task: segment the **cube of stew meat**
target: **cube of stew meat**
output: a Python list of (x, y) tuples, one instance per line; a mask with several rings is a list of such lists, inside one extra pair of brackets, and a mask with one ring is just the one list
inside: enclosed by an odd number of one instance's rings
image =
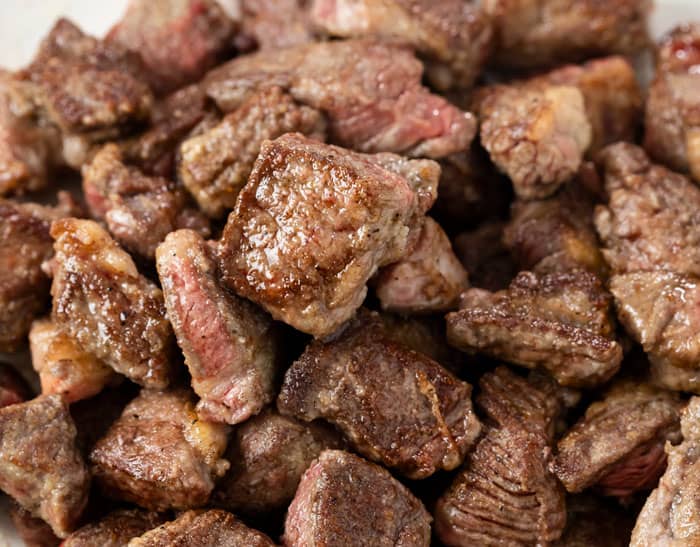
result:
[(53, 532), (50, 526), (42, 519), (32, 516), (32, 513), (26, 510), (16, 503), (12, 503), (9, 511), (9, 515), (16, 530), (17, 534), (27, 547), (57, 547), (61, 544), (61, 540)]
[(96, 521), (83, 526), (68, 536), (61, 545), (61, 547), (113, 547), (126, 546), (129, 541), (164, 523), (166, 519), (163, 514), (135, 509), (117, 510)]
[(22, 402), (31, 398), (31, 391), (26, 381), (14, 367), (4, 362), (0, 362), (0, 408), (10, 405)]
[(234, 42), (240, 51), (247, 51), (253, 48), (264, 50), (288, 48), (314, 41), (315, 33), (310, 15), (310, 0), (233, 0), (240, 11), (240, 32), (236, 35)]

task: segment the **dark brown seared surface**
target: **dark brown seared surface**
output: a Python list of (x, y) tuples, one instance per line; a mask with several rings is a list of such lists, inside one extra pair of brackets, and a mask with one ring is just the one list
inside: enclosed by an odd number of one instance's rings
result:
[(131, 257), (114, 242), (106, 231), (93, 221), (66, 219), (53, 222), (51, 233), (55, 240), (54, 276), (51, 291), (53, 298), (53, 319), (87, 351), (130, 379), (145, 386), (163, 388), (168, 384), (171, 371), (171, 350), (173, 343), (172, 329), (166, 318), (162, 292), (150, 281), (140, 275)]
[(246, 526), (231, 514), (220, 510), (208, 510), (206, 511), (188, 511), (182, 514), (176, 519), (150, 531), (128, 543), (130, 547), (160, 547), (166, 545), (176, 547), (217, 547), (221, 546), (244, 547), (275, 547), (274, 541), (262, 533)]
[(575, 387), (592, 387), (605, 382), (618, 371), (622, 356), (622, 349), (614, 337), (614, 325), (611, 315), (611, 299), (596, 276), (583, 270), (574, 270), (564, 273), (540, 274), (521, 272), (513, 281), (508, 289), (494, 293), (479, 289), (471, 289), (462, 296), (462, 309), (447, 315), (447, 333), (449, 344), (469, 353), (478, 352), (530, 368), (543, 367), (563, 385)]
[(495, 291), (507, 288), (507, 287), (518, 271), (510, 252), (503, 243), (505, 224), (499, 221), (492, 221), (483, 224), (474, 230), (459, 234), (454, 240), (454, 250), (469, 274), (470, 285), (491, 291)]
[(160, 525), (166, 520), (162, 514), (133, 509), (131, 510), (117, 510), (97, 521), (86, 525), (75, 531), (62, 543), (60, 547), (126, 547), (129, 541)]
[(304, 353), (287, 371), (277, 403), (280, 412), (308, 422), (320, 418), (337, 426), (349, 440), (353, 448), (367, 457), (380, 462), (411, 478), (425, 478), (440, 469), (450, 470), (458, 466), (480, 432), (480, 423), (472, 411), (470, 385), (460, 380), (427, 356), (393, 342), (382, 331), (382, 325), (378, 315), (363, 312), (361, 318), (348, 327), (336, 340), (326, 343), (316, 341), (310, 344)]
[(206, 91), (222, 110), (229, 111), (239, 106), (253, 92), (262, 86), (278, 85), (289, 91), (295, 100), (324, 112), (329, 120), (329, 137), (338, 144), (364, 152), (396, 152), (413, 156), (437, 158), (468, 149), (476, 130), (474, 116), (458, 109), (439, 96), (432, 94), (420, 83), (423, 67), (408, 48), (364, 40), (349, 40), (309, 44), (280, 50), (268, 50), (237, 58), (210, 72), (204, 81)]
[(31, 513), (47, 522), (58, 537), (66, 537), (75, 527), (87, 502), (90, 479), (89, 473), (76, 445), (76, 429), (65, 401), (58, 395), (51, 395), (12, 405), (0, 409), (0, 488)]
[(240, 50), (246, 51), (252, 48), (257, 48), (263, 50), (286, 48), (307, 43), (314, 40), (314, 30), (312, 26), (309, 12), (310, 0), (241, 0), (236, 3), (240, 6), (241, 30), (235, 38), (235, 43)]
[(222, 282), (240, 295), (259, 304), (276, 318), (302, 331), (318, 337), (329, 335), (352, 316), (365, 298), (367, 280), (381, 267), (400, 259), (413, 243), (410, 231), (421, 227), (424, 213), (434, 201), (440, 166), (429, 160), (408, 160), (392, 154), (367, 155), (320, 143), (298, 134), (288, 134), (273, 141), (265, 141), (248, 182), (239, 195), (235, 210), (230, 216), (220, 244)]
[(560, 408), (551, 384), (536, 385), (512, 373), (505, 367), (499, 367), (494, 372), (485, 374), (480, 381), (481, 391), (476, 401), (488, 418), (485, 434), (465, 461), (464, 465), (449, 489), (438, 501), (435, 510), (435, 528), (438, 536), (443, 543), (450, 546), (471, 545), (489, 546), (549, 544), (561, 535), (566, 522), (564, 493), (556, 479), (547, 469), (555, 421)]
[(234, 208), (239, 191), (246, 183), (264, 140), (274, 139), (290, 132), (298, 132), (319, 140), (325, 140), (325, 122), (322, 115), (313, 108), (299, 105), (286, 93), (277, 87), (263, 89), (254, 94), (239, 107), (229, 114), (216, 126), (183, 142), (179, 150), (178, 165), (178, 178), (194, 197), (201, 209), (212, 218), (220, 218)]
[(624, 547), (628, 546), (634, 522), (629, 513), (622, 509), (618, 504), (607, 502), (603, 499), (585, 494), (567, 497), (567, 525), (563, 536), (552, 545), (556, 547)]
[(10, 507), (9, 513), (18, 535), (27, 547), (57, 547), (62, 541), (56, 537), (49, 525), (40, 518), (33, 517), (31, 513), (15, 503)]
[(91, 468), (95, 480), (105, 494), (112, 498), (132, 502), (150, 510), (185, 509), (202, 506), (206, 503), (213, 488), (215, 479), (222, 476), (228, 467), (228, 462), (221, 459), (227, 440), (227, 427), (199, 419), (194, 409), (192, 398), (187, 391), (157, 392), (143, 389), (140, 394), (126, 406), (121, 416), (110, 428), (104, 437), (97, 442), (90, 454)]
[(352, 37), (370, 37), (410, 44), (419, 52), (426, 62), (427, 77), (432, 86), (440, 90), (445, 90), (452, 87), (469, 88), (479, 75), (491, 50), (492, 29), (487, 16), (474, 4), (460, 0), (445, 0), (438, 2), (427, 0), (391, 0), (378, 2), (374, 0), (314, 0), (311, 11), (312, 20), (316, 26), (331, 35), (345, 38)]
[(622, 381), (610, 388), (602, 399), (591, 404), (584, 415), (565, 435), (558, 443), (558, 453), (551, 468), (569, 492), (578, 492), (597, 484), (604, 494), (626, 498), (637, 491), (653, 488), (663, 470), (665, 462), (663, 447), (667, 440), (677, 441), (679, 432), (679, 415), (682, 404), (680, 398), (675, 394), (636, 382)]
[(496, 66), (522, 69), (550, 66), (565, 62), (579, 61), (592, 57), (614, 53), (630, 55), (647, 47), (650, 42), (647, 30), (647, 19), (652, 3), (648, 0), (613, 0), (602, 2), (598, 0), (485, 0), (484, 6), (487, 13), (492, 16), (495, 28), (497, 51), (493, 62)]
[(212, 248), (200, 235), (190, 230), (179, 230), (169, 234), (157, 250), (157, 268), (163, 290), (167, 312), (191, 375), (193, 390), (201, 397), (196, 410), (205, 419), (233, 424), (242, 422), (256, 414), (275, 397), (275, 382), (280, 348), (271, 319), (253, 304), (234, 295), (220, 285)]
[(331, 428), (319, 423), (306, 423), (278, 414), (275, 410), (268, 409), (240, 426), (235, 430), (224, 457), (231, 462), (231, 467), (226, 475), (218, 484), (212, 499), (215, 504), (236, 513), (257, 514), (285, 508), (293, 498), (302, 475), (312, 462), (324, 449), (341, 448), (344, 444), (338, 434)]
[(0, 362), (0, 408), (25, 401), (31, 397), (31, 390), (24, 379), (14, 367), (4, 362)]
[(301, 547), (343, 545), (350, 547), (367, 545), (370, 538), (372, 546), (428, 547), (430, 543), (430, 524), (432, 519), (418, 499), (384, 469), (344, 451), (326, 450), (311, 465), (304, 474), (294, 499), (288, 510), (283, 541), (284, 545), (290, 547)]

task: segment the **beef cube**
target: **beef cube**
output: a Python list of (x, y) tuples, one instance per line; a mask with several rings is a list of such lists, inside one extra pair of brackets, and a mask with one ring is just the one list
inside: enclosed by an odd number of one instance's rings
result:
[(116, 510), (97, 521), (86, 525), (75, 531), (62, 543), (60, 547), (119, 547), (126, 546), (131, 539), (138, 537), (165, 522), (164, 516), (160, 514), (136, 509), (130, 510)]
[(273, 141), (265, 141), (248, 182), (239, 195), (235, 210), (229, 217), (220, 246), (222, 281), (242, 296), (256, 302), (278, 319), (302, 331), (318, 337), (329, 335), (351, 317), (364, 300), (367, 291), (366, 283), (380, 267), (396, 261), (406, 254), (413, 242), (410, 231), (421, 226), (424, 213), (434, 201), (440, 166), (429, 160), (407, 160), (391, 154), (365, 155), (314, 141), (297, 134), (288, 134)]
[(510, 253), (503, 243), (503, 235), (505, 226), (504, 222), (494, 221), (485, 223), (473, 231), (461, 233), (454, 239), (454, 249), (468, 273), (471, 285), (491, 291), (497, 291), (506, 288), (518, 272)]
[(52, 319), (87, 352), (137, 383), (149, 387), (162, 388), (168, 385), (171, 368), (172, 330), (166, 317), (162, 293), (154, 284), (139, 273), (131, 257), (116, 244), (105, 230), (93, 221), (72, 219), (55, 221), (51, 228), (56, 253), (52, 288), (53, 306)]
[(435, 510), (435, 527), (437, 535), (445, 545), (524, 545), (549, 544), (561, 535), (566, 522), (565, 503), (563, 491), (547, 467), (553, 434), (553, 423), (561, 409), (549, 383), (547, 389), (521, 378), (504, 367), (499, 367), (493, 372), (485, 374), (480, 380), (481, 392), (476, 401), (488, 418), (485, 434), (468, 457), (451, 486), (438, 501)]
[(9, 513), (18, 535), (27, 547), (58, 547), (61, 541), (53, 532), (50, 526), (43, 520), (39, 518), (33, 517), (31, 513), (15, 503), (10, 508)]
[(36, 398), (28, 402), (11, 405), (0, 409), (0, 488), (14, 498), (23, 508), (47, 522), (58, 537), (65, 538), (74, 528), (87, 502), (90, 479), (89, 473), (76, 445), (76, 429), (65, 402), (59, 394)]
[(663, 449), (666, 440), (679, 440), (679, 416), (682, 404), (678, 396), (666, 391), (654, 388), (649, 385), (628, 380), (617, 383), (606, 392), (602, 399), (591, 404), (584, 415), (566, 434), (558, 443), (558, 453), (551, 467), (568, 492), (579, 492), (594, 485), (603, 494), (625, 498), (640, 490), (650, 490), (655, 486), (664, 469), (666, 459)]
[(227, 426), (201, 420), (195, 411), (192, 397), (184, 390), (165, 392), (144, 390), (126, 406), (121, 416), (110, 428), (104, 437), (97, 442), (90, 455), (93, 477), (105, 494), (112, 498), (135, 503), (149, 510), (187, 509), (204, 505), (208, 500), (216, 478), (221, 477), (228, 468), (228, 462), (220, 458), (226, 448)]
[(263, 142), (296, 131), (324, 141), (325, 133), (325, 122), (319, 112), (310, 107), (297, 105), (293, 99), (279, 88), (271, 87), (254, 94), (239, 108), (227, 115), (218, 125), (203, 133), (186, 140), (179, 148), (178, 177), (194, 197), (202, 210), (213, 218), (220, 218), (234, 208), (238, 194), (247, 181)]
[(217, 268), (211, 247), (195, 231), (179, 230), (168, 235), (157, 251), (157, 267), (164, 294), (167, 312), (191, 375), (193, 390), (201, 397), (196, 410), (205, 419), (233, 424), (242, 422), (256, 414), (275, 398), (275, 383), (278, 348), (274, 328), (269, 317), (251, 303), (232, 294), (219, 284)]
[(420, 54), (426, 62), (427, 78), (433, 87), (443, 91), (453, 87), (469, 88), (479, 75), (491, 50), (492, 29), (487, 16), (474, 4), (460, 0), (444, 0), (438, 3), (427, 0), (391, 0), (380, 2), (369, 0), (315, 0), (311, 12), (314, 24), (330, 35), (342, 37), (369, 37), (411, 44)]
[(236, 0), (240, 6), (241, 26), (241, 33), (235, 37), (235, 42), (239, 49), (246, 50), (256, 47), (262, 50), (270, 50), (287, 48), (308, 43), (314, 40), (314, 32), (309, 12), (309, 0)]
[(394, 152), (419, 157), (437, 158), (468, 149), (476, 131), (476, 124), (473, 116), (460, 110), (441, 97), (430, 93), (421, 83), (423, 66), (406, 47), (365, 40), (349, 40), (304, 45), (285, 49), (264, 51), (234, 59), (209, 73), (204, 81), (205, 90), (223, 111), (232, 111), (258, 88), (277, 85), (288, 91), (296, 101), (324, 112), (328, 118), (330, 138), (337, 144), (364, 152)]
[(700, 493), (700, 418), (700, 398), (694, 396), (681, 414), (681, 427), (683, 442), (675, 446), (667, 443), (665, 448), (668, 458), (667, 468), (657, 487), (648, 498), (638, 517), (636, 525), (633, 531), (630, 546), (639, 547), (650, 545), (697, 545), (700, 540), (700, 509), (697, 504)]
[(336, 450), (325, 450), (311, 465), (304, 474), (294, 499), (287, 513), (283, 543), (289, 547), (298, 547), (332, 545), (358, 546), (365, 545), (368, 537), (376, 547), (400, 546), (409, 547), (428, 547), (430, 543), (430, 524), (432, 519), (419, 500), (384, 469), (347, 452)]
[(396, 470), (410, 478), (425, 478), (440, 469), (450, 470), (459, 466), (480, 432), (480, 423), (472, 411), (470, 385), (458, 379), (427, 356), (395, 343), (384, 333), (379, 316), (366, 312), (335, 340), (327, 343), (313, 341), (287, 371), (277, 403), (280, 413), (306, 421), (324, 419), (340, 429), (359, 453)]
[(700, 394), (700, 368), (682, 368), (673, 366), (664, 360), (651, 362), (650, 371), (651, 381), (656, 385), (667, 389), (692, 393), (697, 395)]
[(603, 499), (587, 495), (580, 495), (567, 497), (567, 527), (561, 538), (554, 543), (554, 547), (589, 547), (593, 545), (597, 547), (628, 547), (631, 531), (634, 525), (634, 521), (626, 511), (618, 504), (608, 503)]
[(20, 403), (31, 398), (31, 391), (27, 383), (15, 368), (8, 364), (0, 362), (0, 408), (10, 405)]

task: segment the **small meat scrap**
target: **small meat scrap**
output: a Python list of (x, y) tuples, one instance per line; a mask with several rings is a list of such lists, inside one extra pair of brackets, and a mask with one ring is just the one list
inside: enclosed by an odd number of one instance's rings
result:
[(503, 237), (506, 224), (500, 221), (491, 221), (483, 224), (471, 231), (460, 233), (454, 240), (454, 249), (469, 275), (469, 280), (472, 286), (491, 291), (496, 291), (507, 288), (518, 271), (510, 252), (503, 243)]
[(594, 486), (601, 494), (626, 498), (638, 491), (650, 490), (654, 488), (665, 467), (666, 457), (663, 447), (667, 440), (677, 441), (679, 436), (679, 420), (682, 403), (677, 394), (655, 388), (647, 384), (625, 380), (613, 385), (600, 400), (591, 404), (584, 415), (564, 436), (558, 443), (558, 453), (551, 468), (567, 490), (575, 493)]
[(219, 284), (217, 267), (212, 248), (199, 234), (190, 230), (180, 230), (170, 233), (156, 251), (157, 267), (164, 294), (166, 309), (192, 378), (192, 388), (201, 397), (196, 410), (205, 419), (233, 424), (245, 421), (274, 400), (279, 349), (271, 319), (253, 304), (231, 293)]
[(207, 93), (224, 112), (238, 108), (257, 88), (277, 85), (288, 91), (296, 101), (322, 111), (327, 116), (329, 136), (332, 142), (363, 152), (394, 152), (417, 157), (439, 158), (468, 149), (476, 131), (474, 115), (462, 111), (440, 96), (432, 94), (421, 84), (423, 65), (407, 47), (368, 40), (348, 40), (314, 43), (278, 50), (267, 50), (233, 59), (210, 72), (202, 82)]
[(428, 477), (439, 469), (450, 470), (458, 467), (480, 433), (481, 426), (472, 409), (470, 385), (458, 379), (429, 357), (394, 342), (384, 333), (380, 318), (375, 313), (365, 312), (335, 340), (327, 343), (313, 341), (287, 371), (277, 402), (279, 412), (308, 422), (321, 418), (333, 424), (348, 438), (352, 447), (364, 456), (395, 469), (409, 478), (418, 479)]
[(691, 546), (700, 544), (700, 509), (698, 505), (700, 494), (700, 398), (694, 396), (681, 414), (681, 430), (684, 441), (676, 446), (667, 443), (665, 449), (668, 459), (667, 468), (657, 487), (649, 496), (637, 519), (630, 544), (631, 547), (645, 547), (653, 545), (666, 545)]
[(214, 487), (214, 480), (222, 476), (228, 468), (228, 462), (220, 458), (226, 448), (227, 426), (201, 420), (196, 413), (191, 395), (183, 390), (164, 392), (142, 390), (140, 394), (127, 405), (121, 415), (94, 447), (90, 455), (93, 477), (104, 493), (111, 498), (135, 503), (149, 510), (186, 509), (202, 506), (207, 502)]
[(135, 538), (164, 523), (166, 519), (162, 514), (135, 509), (116, 510), (97, 521), (83, 526), (68, 536), (61, 545), (61, 547), (125, 547), (131, 539)]
[(51, 291), (53, 298), (52, 319), (87, 352), (137, 383), (148, 387), (165, 388), (169, 382), (173, 336), (172, 329), (167, 319), (161, 290), (139, 273), (132, 259), (109, 235), (100, 225), (93, 221), (70, 218), (53, 222), (51, 229), (56, 254)]
[(294, 499), (287, 512), (283, 542), (287, 547), (302, 547), (340, 545), (350, 547), (366, 545), (367, 538), (371, 538), (373, 546), (382, 547), (400, 546), (405, 547), (429, 547), (431, 533), (430, 524), (432, 519), (419, 500), (387, 471), (379, 466), (347, 452), (338, 450), (325, 450), (311, 465), (304, 474)]
[(31, 512), (26, 510), (14, 502), (9, 509), (9, 513), (13, 524), (18, 535), (27, 547), (57, 547), (61, 544), (61, 540), (54, 534), (50, 526), (42, 519), (32, 516)]
[(562, 385), (574, 387), (591, 387), (604, 383), (618, 371), (622, 357), (622, 348), (615, 338), (614, 325), (611, 313), (611, 299), (597, 276), (582, 270), (573, 270), (568, 272), (545, 274), (520, 272), (507, 289), (493, 293), (480, 289), (469, 289), (463, 296), (460, 310), (447, 315), (447, 341), (456, 348), (472, 353), (481, 353), (529, 368), (544, 368)]
[(365, 155), (321, 143), (298, 134), (287, 134), (273, 141), (265, 141), (247, 184), (242, 190), (224, 231), (219, 250), (223, 283), (240, 295), (259, 304), (274, 317), (304, 332), (320, 337), (329, 335), (350, 318), (363, 302), (367, 291), (366, 283), (380, 267), (401, 259), (415, 242), (413, 232), (421, 227), (425, 212), (434, 202), (440, 167), (431, 160), (408, 160), (392, 154)]
[(447, 546), (476, 545), (547, 545), (560, 537), (566, 523), (565, 499), (563, 490), (547, 468), (554, 429), (553, 424), (562, 409), (551, 384), (535, 384), (515, 374), (505, 367), (498, 367), (495, 371), (485, 374), (480, 381), (481, 392), (476, 401), (487, 417), (485, 433), (465, 462), (451, 486), (438, 501), (435, 510), (435, 530), (440, 540)]
[(598, 547), (628, 547), (634, 522), (633, 518), (619, 504), (586, 494), (574, 496), (569, 496), (566, 501), (567, 511), (567, 522), (566, 529), (562, 537), (553, 544), (554, 547), (590, 547), (594, 545)]
[(0, 361), (0, 408), (10, 405), (23, 402), (31, 398), (31, 391), (27, 383), (15, 368), (8, 364)]
[(229, 114), (217, 125), (201, 134), (189, 138), (180, 146), (178, 160), (178, 178), (194, 197), (201, 209), (212, 218), (220, 218), (234, 208), (238, 194), (247, 181), (263, 142), (274, 139), (290, 132), (298, 132), (322, 141), (325, 137), (325, 122), (323, 117), (316, 109), (296, 104), (292, 97), (277, 87), (270, 87), (255, 93), (238, 108)]
[(58, 537), (65, 538), (75, 527), (87, 503), (90, 479), (89, 473), (76, 444), (76, 429), (65, 402), (59, 394), (39, 397), (30, 401), (11, 405), (0, 409), (0, 489), (10, 495), (26, 510), (47, 522)]
[(235, 0), (240, 7), (241, 31), (235, 38), (234, 42), (240, 50), (246, 51), (252, 48), (257, 48), (261, 50), (270, 50), (286, 48), (305, 44), (314, 40), (315, 34), (309, 12), (310, 4), (309, 0)]
[(275, 410), (268, 409), (235, 429), (224, 458), (231, 462), (231, 467), (226, 475), (218, 484), (212, 498), (215, 504), (237, 513), (256, 515), (286, 508), (293, 498), (302, 475), (324, 449), (342, 448), (344, 443), (338, 433), (331, 428), (319, 423), (306, 423), (278, 414)]

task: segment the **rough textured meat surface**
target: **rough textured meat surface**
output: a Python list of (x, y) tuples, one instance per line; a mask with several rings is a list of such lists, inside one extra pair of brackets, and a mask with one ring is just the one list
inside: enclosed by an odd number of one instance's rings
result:
[(104, 437), (97, 442), (90, 455), (93, 476), (103, 492), (112, 498), (135, 503), (149, 510), (186, 509), (205, 505), (214, 486), (214, 480), (224, 474), (229, 464), (221, 458), (226, 446), (228, 427), (198, 419), (191, 396), (185, 391), (159, 392), (144, 390), (126, 406), (121, 416), (110, 428)]
[(509, 284), (518, 271), (510, 252), (503, 242), (505, 223), (498, 221), (492, 221), (483, 224), (474, 230), (457, 235), (454, 240), (454, 250), (469, 274), (469, 280), (472, 286), (491, 291), (496, 291), (507, 288)]
[(363, 313), (361, 317), (335, 340), (327, 343), (316, 341), (309, 345), (303, 354), (287, 371), (277, 403), (280, 413), (306, 421), (324, 419), (339, 428), (349, 440), (353, 448), (367, 457), (397, 470), (410, 478), (425, 478), (440, 469), (450, 470), (458, 467), (480, 432), (480, 424), (472, 410), (470, 385), (460, 380), (427, 356), (393, 342), (382, 331), (381, 319), (375, 314)]
[(494, 293), (478, 289), (471, 289), (464, 294), (460, 310), (447, 315), (447, 336), (450, 344), (464, 351), (484, 354), (530, 368), (539, 367), (545, 369), (563, 385), (575, 387), (589, 387), (604, 383), (618, 371), (622, 357), (622, 349), (614, 337), (614, 325), (611, 315), (611, 299), (596, 276), (583, 270), (573, 270), (569, 272), (538, 275), (531, 272), (521, 272), (512, 282), (508, 289)]
[(588, 58), (614, 53), (629, 55), (639, 52), (650, 44), (647, 27), (647, 19), (653, 3), (648, 0), (613, 0), (605, 2), (598, 0), (486, 0), (483, 4), (486, 12), (492, 17), (496, 36), (496, 53), (493, 62), (496, 66), (520, 69), (534, 68), (584, 60)]
[(440, 2), (425, 0), (314, 0), (311, 15), (315, 25), (330, 35), (346, 38), (353, 37), (369, 37), (411, 44), (425, 60), (427, 77), (432, 86), (440, 90), (445, 90), (452, 87), (469, 88), (479, 75), (491, 50), (492, 29), (488, 18), (475, 4), (461, 0), (444, 0)]
[(375, 290), (384, 310), (401, 313), (414, 313), (442, 311), (456, 308), (459, 302), (460, 295), (468, 286), (468, 275), (453, 250), (449, 239), (438, 223), (430, 218), (426, 218), (416, 244), (412, 251), (399, 261), (380, 270), (375, 281)]
[(31, 397), (31, 390), (24, 379), (15, 368), (6, 363), (0, 362), (0, 408), (25, 401)]
[(62, 542), (53, 532), (51, 528), (46, 522), (39, 518), (34, 517), (31, 513), (14, 502), (8, 511), (18, 535), (27, 547), (57, 547)]
[(220, 257), (223, 283), (266, 309), (274, 317), (302, 331), (318, 337), (329, 335), (351, 317), (364, 300), (367, 291), (366, 283), (380, 267), (399, 260), (413, 244), (412, 230), (420, 228), (424, 213), (434, 201), (440, 166), (429, 160), (408, 160), (392, 154), (365, 155), (314, 141), (297, 134), (289, 134), (272, 141), (264, 142), (248, 182), (239, 195), (235, 210), (229, 217), (220, 245)]
[(682, 368), (673, 366), (662, 360), (657, 362), (652, 362), (650, 368), (650, 378), (653, 383), (664, 388), (673, 390), (686, 392), (700, 395), (700, 369)]
[(75, 531), (62, 543), (60, 547), (125, 547), (129, 541), (160, 525), (165, 521), (165, 517), (161, 514), (134, 509), (129, 510), (117, 510), (95, 522), (86, 525)]
[(585, 495), (569, 496), (566, 501), (567, 509), (567, 527), (561, 538), (553, 543), (554, 547), (590, 547), (594, 545), (598, 547), (628, 547), (634, 522), (630, 515), (619, 504), (608, 502), (604, 499), (583, 494)]
[(326, 450), (311, 465), (304, 474), (294, 499), (287, 513), (283, 543), (289, 547), (302, 547), (334, 545), (361, 546), (370, 538), (377, 547), (399, 546), (404, 547), (428, 547), (430, 543), (430, 524), (432, 519), (419, 500), (384, 469), (344, 451)]
[(47, 522), (58, 537), (66, 537), (74, 528), (87, 502), (90, 479), (89, 473), (76, 445), (76, 429), (65, 401), (58, 395), (51, 395), (12, 405), (0, 409), (0, 488), (12, 497), (29, 512)]
[(290, 47), (308, 43), (314, 40), (314, 33), (309, 12), (309, 0), (238, 0), (240, 15), (241, 28), (239, 33), (235, 38), (235, 43), (239, 49), (245, 51), (255, 47), (262, 50), (271, 50)]
[(179, 515), (177, 519), (152, 530), (133, 540), (129, 543), (129, 547), (160, 547), (164, 545), (198, 547), (238, 546), (253, 547), (275, 547), (274, 542), (264, 534), (245, 525), (231, 514), (220, 510), (208, 510), (206, 511), (188, 511)]
[(698, 501), (700, 494), (700, 398), (693, 397), (681, 415), (681, 427), (683, 442), (676, 446), (667, 443), (665, 449), (668, 456), (667, 468), (657, 487), (648, 498), (638, 517), (630, 545), (634, 547), (645, 547), (651, 545), (696, 545), (700, 543), (700, 508)]
[(53, 305), (52, 318), (86, 351), (137, 383), (149, 387), (162, 388), (168, 385), (171, 367), (172, 329), (166, 318), (162, 292), (155, 285), (140, 274), (130, 256), (115, 243), (106, 231), (93, 221), (69, 219), (53, 222), (51, 231), (54, 241), (55, 255), (52, 287)]
[(312, 462), (325, 449), (342, 448), (344, 443), (334, 430), (319, 423), (304, 423), (269, 409), (236, 428), (224, 457), (231, 462), (231, 467), (225, 477), (218, 483), (212, 499), (215, 504), (237, 513), (255, 515), (285, 508), (293, 498), (302, 475)]
[(157, 251), (157, 268), (163, 290), (167, 312), (191, 375), (193, 390), (201, 397), (196, 410), (205, 419), (233, 424), (242, 422), (256, 414), (275, 397), (275, 381), (279, 349), (271, 319), (251, 303), (234, 295), (219, 284), (217, 267), (211, 246), (199, 235), (191, 230), (179, 230), (168, 235)]
[(437, 158), (468, 149), (476, 131), (476, 124), (473, 116), (460, 110), (421, 85), (422, 65), (407, 48), (368, 40), (350, 40), (308, 44), (282, 50), (264, 51), (234, 59), (209, 73), (203, 83), (207, 92), (222, 110), (229, 111), (239, 106), (252, 92), (261, 87), (275, 85), (283, 87), (299, 102), (322, 111), (328, 116), (330, 138), (338, 144), (364, 152), (395, 152), (420, 157)]
[(562, 534), (566, 521), (564, 493), (556, 479), (547, 469), (555, 421), (561, 409), (552, 385), (530, 382), (509, 371), (506, 367), (499, 367), (493, 372), (485, 374), (480, 381), (481, 392), (476, 401), (487, 417), (485, 434), (467, 459), (451, 486), (438, 501), (435, 510), (435, 530), (441, 541), (447, 546), (474, 545), (495, 546), (549, 544)]
[(234, 208), (238, 194), (247, 181), (263, 142), (274, 139), (290, 132), (298, 132), (322, 141), (325, 136), (325, 122), (323, 116), (313, 108), (299, 105), (286, 93), (276, 86), (256, 92), (238, 108), (229, 114), (217, 125), (205, 132), (188, 139), (179, 147), (178, 168), (178, 178), (194, 197), (201, 209), (212, 218), (220, 218)]

